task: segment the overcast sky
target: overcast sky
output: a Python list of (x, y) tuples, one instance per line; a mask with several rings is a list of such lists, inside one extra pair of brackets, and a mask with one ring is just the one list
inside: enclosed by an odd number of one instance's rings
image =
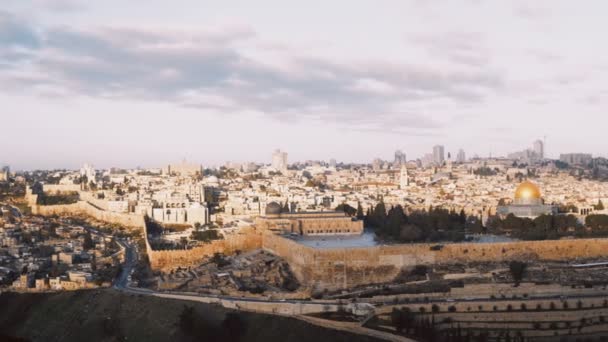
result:
[(442, 144), (454, 155), (460, 147), (469, 155), (501, 155), (530, 147), (533, 141), (546, 136), (549, 157), (565, 152), (587, 152), (605, 156), (608, 151), (608, 46), (606, 42), (608, 1), (593, 1), (403, 1), (287, 1), (115, 0), (93, 1), (59, 0), (0, 0), (0, 164), (7, 163), (14, 168), (74, 168), (87, 161), (99, 167), (152, 167), (183, 159), (216, 166), (226, 161), (269, 161), (273, 148), (289, 151), (289, 161), (313, 159), (363, 162), (378, 157), (392, 160), (395, 149), (402, 149), (411, 160), (431, 151), (433, 144)]

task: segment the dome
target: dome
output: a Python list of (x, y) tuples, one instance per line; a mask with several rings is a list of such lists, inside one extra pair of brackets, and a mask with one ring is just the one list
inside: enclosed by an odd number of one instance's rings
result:
[(281, 213), (282, 209), (281, 205), (276, 202), (271, 202), (266, 206), (266, 210), (265, 211), (266, 215), (278, 215)]
[(522, 199), (524, 200), (541, 199), (541, 193), (537, 185), (529, 181), (525, 181), (520, 184), (517, 189), (515, 193), (515, 199), (518, 200)]

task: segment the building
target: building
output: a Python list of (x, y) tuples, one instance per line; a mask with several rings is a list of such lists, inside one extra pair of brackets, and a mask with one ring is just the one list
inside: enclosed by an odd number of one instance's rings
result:
[(339, 211), (313, 212), (298, 212), (284, 211), (281, 205), (275, 202), (271, 202), (266, 207), (265, 215), (257, 218), (255, 222), (256, 227), (262, 230), (268, 230), (280, 234), (315, 235), (357, 235), (363, 233), (363, 221), (352, 218), (348, 216), (343, 212)]
[(394, 159), (394, 164), (397, 166), (405, 165), (407, 161), (406, 158), (406, 154), (400, 150), (398, 150), (395, 152)]
[(160, 208), (151, 208), (150, 216), (156, 221), (166, 224), (177, 224), (193, 226), (197, 224), (204, 225), (209, 222), (209, 212), (207, 207), (196, 202), (190, 202), (184, 201), (182, 202), (166, 202), (162, 203)]
[(96, 172), (93, 166), (87, 163), (85, 163), (81, 168), (79, 172), (82, 178), (86, 177), (87, 183), (91, 182), (96, 183)]
[(375, 171), (381, 170), (383, 162), (380, 158), (375, 158), (372, 162), (372, 169)]
[(457, 154), (456, 162), (459, 163), (465, 163), (466, 161), (466, 157), (465, 153), (463, 149), (460, 149)]
[(561, 154), (560, 157), (560, 161), (572, 165), (589, 165), (592, 161), (593, 158), (591, 154), (577, 153), (571, 153), (567, 154)]
[(273, 168), (278, 171), (283, 171), (287, 170), (288, 162), (288, 156), (287, 152), (283, 152), (279, 149), (278, 149), (273, 152), (272, 157), (272, 165), (271, 163), (272, 168)]
[(0, 169), (0, 181), (8, 181), (9, 179), (10, 172), (10, 168), (7, 166), (5, 166)]
[(403, 165), (402, 167), (401, 165), (400, 176), (400, 189), (406, 189), (409, 185), (409, 178), (408, 171), (405, 165)]
[(437, 145), (433, 147), (433, 162), (437, 165), (441, 165), (444, 163), (445, 159), (445, 150), (444, 146), (440, 145)]
[(550, 215), (557, 214), (557, 207), (552, 205), (545, 205), (542, 199), (540, 189), (536, 185), (529, 181), (525, 181), (520, 184), (516, 190), (513, 203), (509, 205), (501, 206), (497, 207), (497, 212), (502, 218), (512, 214), (518, 217), (522, 217), (534, 219), (535, 218), (542, 215)]
[(539, 162), (543, 160), (545, 156), (544, 144), (541, 140), (537, 140), (533, 142), (532, 149), (527, 149), (520, 151), (508, 154), (507, 158), (519, 161), (519, 162), (529, 164), (533, 164)]
[(543, 160), (545, 157), (544, 145), (543, 141), (539, 140), (536, 140), (533, 144), (533, 150), (537, 157), (541, 160)]
[(203, 175), (203, 170), (202, 165), (198, 164), (188, 163), (185, 159), (179, 164), (171, 164), (166, 166), (168, 167), (163, 168), (162, 173), (166, 175), (189, 176)]

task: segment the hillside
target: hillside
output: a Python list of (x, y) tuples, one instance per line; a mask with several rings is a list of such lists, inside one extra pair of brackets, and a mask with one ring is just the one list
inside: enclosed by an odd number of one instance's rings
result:
[(30, 341), (180, 341), (334, 341), (374, 341), (370, 338), (314, 326), (296, 319), (258, 314), (234, 312), (217, 306), (120, 293), (113, 290), (95, 290), (46, 294), (26, 294), (6, 293), (0, 294), (0, 339), (21, 338)]

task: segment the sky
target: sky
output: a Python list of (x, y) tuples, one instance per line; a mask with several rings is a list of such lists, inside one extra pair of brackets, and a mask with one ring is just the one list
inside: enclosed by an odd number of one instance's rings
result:
[(548, 157), (558, 157), (560, 153), (584, 152), (607, 156), (608, 46), (605, 42), (607, 2), (602, 0), (581, 2), (553, 0), (523, 1), (476, 0), (292, 1), (113, 0), (95, 1), (61, 0), (0, 0), (0, 163), (18, 169), (75, 168), (88, 161), (98, 167), (158, 167), (185, 159), (208, 166), (247, 161), (270, 162), (272, 150), (279, 148), (289, 153), (289, 161), (336, 159), (345, 162), (368, 162), (377, 157), (390, 160), (398, 148), (412, 160), (432, 151), (432, 145), (441, 144), (454, 155), (462, 148), (470, 156), (498, 156), (531, 147), (533, 140), (545, 139)]

